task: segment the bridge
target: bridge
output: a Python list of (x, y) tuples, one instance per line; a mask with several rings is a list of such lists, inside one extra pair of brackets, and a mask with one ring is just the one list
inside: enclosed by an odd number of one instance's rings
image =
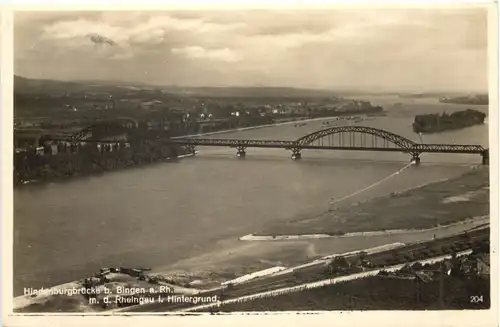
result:
[(417, 143), (402, 136), (388, 131), (371, 127), (357, 126), (337, 126), (318, 131), (307, 135), (294, 141), (272, 140), (254, 140), (198, 138), (180, 138), (169, 140), (169, 143), (181, 145), (190, 147), (194, 151), (195, 146), (212, 146), (231, 147), (237, 149), (237, 155), (241, 157), (245, 157), (247, 148), (280, 148), (292, 151), (292, 159), (300, 159), (302, 150), (308, 149), (321, 150), (375, 151), (388, 152), (399, 152), (411, 154), (411, 160), (416, 163), (420, 163), (420, 154), (425, 153), (481, 154), (483, 164), (487, 164), (489, 159), (489, 150), (484, 148), (480, 145), (432, 144), (427, 144)]
[[(485, 149), (481, 145), (451, 144), (427, 144), (417, 143), (400, 135), (384, 130), (371, 127), (347, 125), (331, 127), (308, 134), (294, 141), (284, 140), (223, 139), (188, 137), (180, 137), (174, 138), (155, 136), (157, 141), (167, 144), (173, 144), (187, 147), (193, 154), (196, 146), (232, 147), (236, 149), (238, 157), (245, 157), (247, 148), (277, 148), (292, 151), (292, 159), (300, 159), (302, 156), (301, 152), (308, 149), (319, 150), (371, 151), (409, 153), (412, 161), (418, 164), (422, 153), (474, 154), (482, 155), (482, 164), (489, 164), (489, 149)], [(96, 128), (89, 127), (64, 139), (57, 139), (61, 141), (65, 141), (73, 143), (78, 142), (115, 143), (119, 141), (106, 138), (100, 138), (103, 126), (99, 126), (100, 135), (93, 135)], [(106, 127), (112, 130), (116, 129), (116, 125)], [(54, 140), (49, 137), (44, 140)]]

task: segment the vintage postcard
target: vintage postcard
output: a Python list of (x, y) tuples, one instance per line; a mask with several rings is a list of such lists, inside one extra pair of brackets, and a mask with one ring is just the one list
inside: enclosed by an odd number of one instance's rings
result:
[(104, 325), (127, 316), (123, 323), (228, 324), (331, 324), (334, 318), (338, 325), (497, 326), (498, 252), (498, 42), (496, 5), (488, 3), (405, 4), (335, 3), (318, 5), (214, 4), (167, 7), (83, 7), (6, 7), (2, 9), (2, 145), (3, 294), (5, 326), (52, 324)]

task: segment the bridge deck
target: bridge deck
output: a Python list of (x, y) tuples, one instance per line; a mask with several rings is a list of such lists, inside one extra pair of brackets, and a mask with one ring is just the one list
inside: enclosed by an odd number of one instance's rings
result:
[[(129, 135), (133, 140), (128, 141), (120, 140), (127, 142), (140, 142), (145, 138), (150, 141), (166, 144), (174, 144), (192, 147), (201, 146), (218, 146), (238, 148), (238, 154), (244, 154), (244, 149), (249, 147), (260, 148), (279, 148), (288, 149), (294, 152), (294, 156), (300, 156), (300, 151), (305, 149), (326, 150), (382, 151), (411, 153), (415, 158), (421, 153), (450, 153), (481, 154), (485, 160), (489, 155), (489, 150), (484, 148), (480, 145), (454, 144), (419, 144), (403, 136), (388, 131), (367, 126), (358, 126), (346, 125), (330, 127), (308, 134), (296, 140), (271, 140), (225, 139), (203, 138), (188, 137), (168, 138), (164, 130), (160, 134), (151, 132)], [(105, 140), (93, 133), (95, 128), (99, 131), (98, 135), (102, 135), (102, 123), (94, 126), (90, 126), (70, 136), (65, 140), (59, 140), (74, 143), (84, 142), (101, 143), (120, 143), (115, 137)], [(110, 122), (107, 126), (110, 130), (114, 130), (117, 124)], [(43, 140), (57, 140), (50, 137)]]
[[(429, 144), (415, 144), (410, 147), (404, 148), (405, 147), (361, 146), (337, 145), (304, 145), (294, 141), (272, 140), (252, 140), (230, 139), (212, 139), (190, 138), (177, 138), (179, 139), (160, 140), (158, 141), (168, 144), (173, 144), (189, 146), (206, 146), (227, 147), (238, 148), (236, 147), (251, 148), (273, 148), (292, 149), (335, 150), (366, 151), (398, 152), (409, 153), (434, 153), (477, 154), (482, 154), (488, 150), (479, 145)], [(90, 143), (119, 143), (121, 140), (101, 140), (89, 139), (78, 141), (51, 138), (50, 140), (55, 141), (83, 142)]]
[(300, 144), (295, 141), (267, 140), (249, 140), (227, 139), (201, 139), (187, 138), (185, 139), (179, 139), (169, 140), (168, 143), (173, 144), (197, 146), (212, 146), (235, 147), (275, 148), (293, 149), (294, 148), (305, 149), (328, 150), (344, 150), (367, 151), (409, 152), (432, 153), (460, 153), (481, 154), (486, 150), (481, 145), (464, 145), (442, 144), (416, 144), (407, 148), (393, 147), (395, 148), (387, 147), (353, 146), (333, 145), (304, 145)]
[[(338, 150), (361, 151), (401, 152), (406, 153), (416, 152), (421, 153), (446, 153), (483, 154), (486, 150), (481, 145), (463, 144), (415, 144), (409, 148), (393, 147), (386, 147), (335, 145), (303, 145), (293, 141), (267, 140), (249, 140), (227, 139), (201, 139), (187, 138), (185, 139), (179, 139), (161, 140), (161, 142), (168, 144), (174, 144), (192, 146), (212, 146), (238, 148), (236, 147), (253, 148), (294, 149), (305, 150)], [(121, 141), (117, 140), (96, 140), (89, 139), (76, 142), (97, 143), (117, 143)], [(50, 139), (54, 141), (69, 141), (65, 139)]]

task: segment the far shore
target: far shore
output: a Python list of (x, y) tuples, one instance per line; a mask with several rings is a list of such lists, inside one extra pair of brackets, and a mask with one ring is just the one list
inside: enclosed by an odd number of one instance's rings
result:
[[(335, 118), (344, 116), (328, 116), (330, 117), (306, 118), (299, 118), (292, 120), (283, 122), (279, 122), (271, 124), (253, 126), (240, 128), (231, 129), (211, 132), (187, 135), (172, 137), (172, 139), (178, 139), (190, 137), (206, 136), (220, 134), (235, 132), (250, 130), (265, 128), (270, 127), (293, 124), (299, 122), (308, 122), (326, 120)], [(361, 116), (366, 115), (366, 113), (358, 113), (357, 115)]]

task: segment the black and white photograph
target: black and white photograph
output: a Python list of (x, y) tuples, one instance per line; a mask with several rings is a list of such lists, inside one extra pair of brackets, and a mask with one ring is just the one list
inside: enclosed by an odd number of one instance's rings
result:
[(492, 307), (490, 242), (496, 242), (497, 230), (490, 231), (490, 195), (491, 157), (499, 146), (491, 131), (498, 131), (497, 94), (491, 94), (491, 63), (488, 34), (496, 23), (489, 21), (491, 5), (411, 6), (346, 7), (289, 9), (92, 10), (84, 11), (21, 10), (13, 12), (13, 218), (13, 313), (18, 314), (82, 313), (123, 315), (151, 313), (194, 314), (238, 314), (296, 312), (467, 310), (488, 312)]

